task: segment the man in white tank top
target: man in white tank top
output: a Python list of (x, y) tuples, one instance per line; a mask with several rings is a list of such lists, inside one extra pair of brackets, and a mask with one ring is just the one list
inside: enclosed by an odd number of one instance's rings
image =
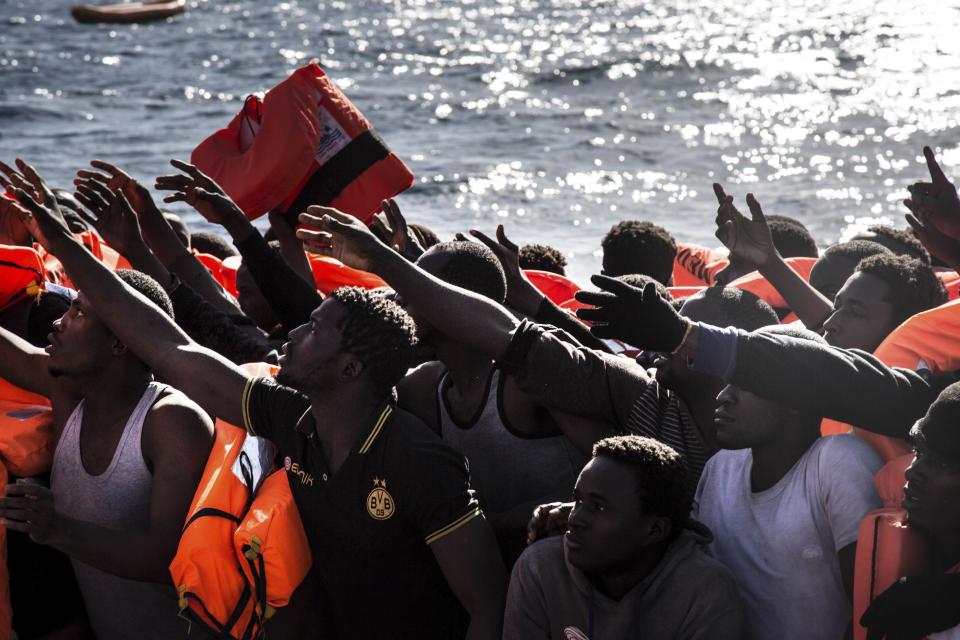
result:
[[(7, 528), (28, 533), (34, 541), (56, 547), (71, 557), (94, 634), (100, 639), (180, 638), (186, 635), (186, 624), (178, 618), (176, 593), (167, 570), (176, 550), (180, 531), (212, 445), (212, 423), (205, 413), (180, 392), (155, 382), (149, 369), (106, 327), (81, 291), (67, 313), (55, 323), (49, 347), (42, 351), (0, 328), (0, 376), (21, 387), (48, 397), (52, 404), (56, 442), (50, 489), (38, 484), (10, 484), (0, 502), (0, 514)], [(157, 283), (139, 272), (128, 271), (117, 274), (146, 298), (172, 315), (172, 304)], [(40, 192), (49, 191), (36, 179)]]

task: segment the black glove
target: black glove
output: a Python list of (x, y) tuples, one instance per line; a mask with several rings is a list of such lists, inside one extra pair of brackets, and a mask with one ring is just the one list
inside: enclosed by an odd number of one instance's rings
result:
[(960, 573), (904, 578), (894, 584), (875, 599), (861, 617), (860, 624), (868, 629), (868, 640), (920, 640), (931, 633), (950, 629), (960, 624)]
[(679, 347), (687, 332), (690, 321), (679, 315), (669, 301), (660, 296), (654, 283), (649, 283), (641, 290), (614, 278), (601, 275), (591, 277), (592, 284), (605, 291), (601, 292), (578, 291), (575, 299), (596, 308), (577, 310), (577, 317), (592, 323), (591, 332), (599, 338), (613, 338), (621, 340), (639, 349), (660, 352), (673, 352)]

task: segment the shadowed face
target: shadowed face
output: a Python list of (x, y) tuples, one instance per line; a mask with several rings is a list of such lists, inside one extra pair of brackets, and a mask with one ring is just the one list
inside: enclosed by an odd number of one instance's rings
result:
[(112, 357), (125, 351), (114, 336), (92, 310), (82, 290), (73, 301), (67, 312), (52, 324), (52, 331), (48, 337), (50, 343), (46, 350), (49, 356), (48, 367), (51, 375), (58, 376), (86, 377), (96, 375), (108, 366)]
[(783, 409), (775, 404), (728, 384), (717, 397), (718, 405), (715, 414), (716, 442), (721, 448), (733, 450), (749, 448), (775, 440), (782, 425)]
[(936, 535), (960, 535), (960, 506), (957, 499), (960, 494), (960, 465), (942, 460), (936, 454), (919, 445), (915, 449), (915, 457), (905, 473), (906, 481), (904, 489), (905, 497), (901, 506), (907, 510), (909, 523), (929, 533)]
[(575, 506), (570, 514), (564, 545), (570, 564), (587, 573), (604, 573), (634, 563), (647, 547), (640, 542), (642, 532), (650, 529), (650, 524), (657, 516), (642, 514), (642, 491), (638, 492), (636, 474), (627, 463), (599, 456), (594, 458), (585, 466), (578, 479), (574, 493)]
[(341, 360), (350, 357), (341, 351), (342, 336), (340, 326), (347, 309), (334, 298), (328, 298), (312, 313), (308, 322), (296, 328), (289, 333), (288, 340), (281, 349), (282, 353), (279, 360), (280, 369), (277, 375), (278, 382), (305, 392), (309, 388), (328, 388), (334, 385), (340, 370)]

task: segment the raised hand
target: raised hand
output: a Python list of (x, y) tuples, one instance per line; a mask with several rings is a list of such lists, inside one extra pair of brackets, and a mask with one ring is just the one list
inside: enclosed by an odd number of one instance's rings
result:
[(504, 270), (507, 282), (507, 294), (506, 305), (529, 316), (535, 315), (543, 296), (529, 280), (520, 267), (519, 260), (519, 247), (506, 236), (503, 224), (497, 226), (496, 240), (475, 229), (470, 230), (470, 234), (489, 248), (496, 255)]
[(205, 219), (214, 224), (226, 226), (238, 216), (245, 217), (243, 213), (218, 184), (204, 174), (193, 165), (174, 159), (170, 164), (187, 175), (180, 174), (157, 177), (155, 186), (158, 190), (173, 191), (172, 195), (165, 197), (163, 201), (169, 203), (181, 201), (187, 203), (199, 212)]
[(650, 282), (641, 290), (614, 278), (596, 274), (590, 279), (602, 292), (578, 291), (575, 296), (577, 300), (595, 307), (579, 309), (576, 316), (592, 323), (591, 333), (602, 339), (619, 339), (640, 349), (659, 352), (673, 352), (681, 346), (690, 328), (690, 321), (678, 314), (669, 301), (660, 296), (654, 283)]
[[(382, 243), (370, 229), (356, 218), (333, 208), (313, 205), (299, 216), (299, 222), (309, 228), (299, 228), (295, 234), (303, 242), (308, 251), (335, 258), (349, 267), (375, 273), (374, 265), (376, 257), (384, 251), (390, 251), (389, 247)], [(387, 207), (387, 201), (382, 204)]]
[(911, 211), (905, 217), (917, 238), (932, 256), (937, 258), (955, 270), (960, 269), (960, 242), (947, 235), (934, 226), (927, 213), (915, 207), (911, 199), (905, 199), (903, 204)]
[(63, 238), (72, 237), (55, 198), (51, 190), (33, 167), (18, 158), (16, 162), (19, 172), (12, 169), (4, 163), (0, 163), (0, 170), (6, 175), (9, 182), (7, 188), (16, 200), (15, 204), (5, 205), (6, 210), (16, 213), (24, 227), (45, 250), (52, 253), (51, 243)]
[(956, 240), (960, 240), (960, 201), (956, 188), (945, 175), (938, 163), (932, 150), (929, 146), (924, 146), (923, 151), (931, 178), (931, 182), (918, 182), (908, 187), (911, 197), (912, 209), (921, 212), (927, 217), (927, 221), (944, 234)]
[(425, 251), (417, 238), (409, 228), (404, 216), (393, 198), (383, 201), (383, 213), (386, 218), (386, 223), (377, 215), (371, 224), (371, 228), (381, 241), (387, 244), (410, 261), (416, 261)]
[(137, 217), (122, 188), (118, 187), (113, 190), (101, 182), (93, 179), (78, 179), (75, 183), (77, 187), (76, 198), (91, 214), (79, 209), (78, 214), (96, 229), (108, 244), (125, 256), (130, 256), (132, 252), (145, 246)]
[(120, 190), (134, 211), (141, 214), (149, 208), (156, 208), (155, 204), (149, 190), (129, 175), (114, 165), (100, 160), (91, 160), (91, 166), (101, 171), (94, 171), (82, 169), (77, 172), (77, 178), (74, 182), (78, 187), (82, 184), (89, 186), (89, 182), (95, 182), (105, 186), (111, 193)]
[(769, 228), (759, 203), (752, 194), (747, 194), (747, 203), (752, 216), (748, 219), (733, 205), (733, 197), (726, 194), (720, 184), (716, 183), (713, 186), (719, 205), (716, 220), (717, 229), (714, 235), (727, 247), (731, 255), (760, 268), (775, 258), (777, 254)]
[(868, 640), (894, 639), (899, 640), (920, 640), (935, 632), (947, 630), (960, 624), (960, 607), (956, 606), (960, 598), (960, 574), (943, 574), (903, 578), (882, 593), (873, 601), (860, 620), (861, 625), (868, 628)]

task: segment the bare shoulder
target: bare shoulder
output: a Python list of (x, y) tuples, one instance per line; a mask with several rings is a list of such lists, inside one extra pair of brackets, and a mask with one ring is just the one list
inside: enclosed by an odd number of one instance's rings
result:
[(167, 452), (176, 452), (189, 455), (188, 452), (202, 450), (205, 459), (213, 440), (214, 428), (210, 416), (197, 404), (180, 391), (167, 387), (149, 410), (144, 422), (143, 441), (146, 451), (156, 454)]
[(436, 394), (437, 385), (446, 369), (444, 365), (438, 361), (433, 361), (421, 365), (407, 374), (397, 385), (398, 399), (399, 406), (422, 420), (436, 432), (439, 428), (437, 421)]

